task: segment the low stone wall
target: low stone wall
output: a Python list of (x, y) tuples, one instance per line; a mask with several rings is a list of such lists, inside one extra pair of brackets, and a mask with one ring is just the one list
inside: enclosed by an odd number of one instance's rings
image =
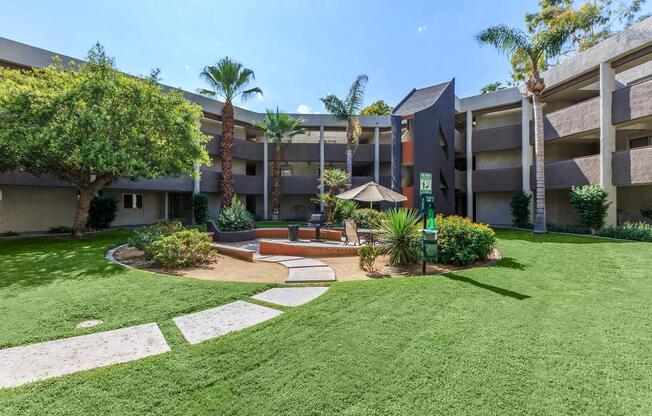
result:
[(328, 244), (321, 244), (316, 242), (312, 243), (298, 243), (286, 241), (268, 240), (261, 239), (259, 242), (259, 253), (262, 255), (283, 255), (303, 257), (323, 257), (346, 256), (357, 256), (360, 246), (340, 246)]
[[(287, 228), (260, 228), (255, 230), (256, 234), (256, 238), (265, 238), (288, 239), (288, 229)], [(320, 229), (320, 238), (325, 240), (336, 241), (341, 241), (343, 234), (341, 230), (327, 229)], [(310, 227), (304, 227), (299, 229), (299, 239), (316, 239), (316, 234), (315, 229)]]

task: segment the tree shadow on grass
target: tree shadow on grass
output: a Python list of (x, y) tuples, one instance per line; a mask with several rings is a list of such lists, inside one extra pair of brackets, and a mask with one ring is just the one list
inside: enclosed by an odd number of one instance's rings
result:
[(503, 257), (502, 259), (493, 264), (493, 267), (510, 268), (508, 269), (525, 270), (526, 266), (519, 262), (515, 259), (510, 257)]
[(623, 244), (632, 243), (632, 241), (611, 239), (588, 235), (585, 236), (581, 235), (558, 233), (534, 234), (534, 232), (508, 229), (497, 229), (497, 237), (502, 240), (518, 240), (533, 243), (552, 243), (575, 244), (604, 244), (608, 243), (613, 244)]
[(523, 294), (506, 289), (491, 285), (478, 282), (470, 278), (458, 274), (450, 273), (443, 275), (448, 279), (472, 285), (473, 286), (487, 290), (500, 295), (510, 297), (519, 300), (525, 300), (531, 298), (531, 296)]

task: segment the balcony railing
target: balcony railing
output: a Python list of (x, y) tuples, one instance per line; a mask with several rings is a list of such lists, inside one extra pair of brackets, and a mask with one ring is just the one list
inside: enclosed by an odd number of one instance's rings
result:
[(521, 167), (516, 167), (512, 168), (490, 169), (477, 170), (473, 171), (472, 180), (472, 186), (473, 192), (503, 192), (520, 190), (522, 186), (522, 171)]
[[(567, 189), (573, 186), (577, 186), (600, 183), (600, 159), (599, 155), (589, 156), (549, 163), (545, 163), (545, 175), (546, 189)], [(531, 187), (534, 189), (536, 185), (536, 179), (534, 165), (531, 169)]]
[(648, 146), (627, 151), (617, 152), (613, 154), (612, 163), (612, 179), (614, 185), (652, 184), (652, 146)]

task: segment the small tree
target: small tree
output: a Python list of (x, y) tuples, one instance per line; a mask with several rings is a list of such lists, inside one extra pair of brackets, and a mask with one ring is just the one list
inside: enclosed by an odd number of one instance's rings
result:
[(335, 196), (350, 186), (350, 182), (348, 174), (344, 171), (340, 169), (325, 169), (319, 182), (323, 181), (325, 190), (323, 188), (315, 201), (324, 203), (326, 221), (333, 222), (335, 219), (337, 203)]
[(382, 99), (374, 102), (361, 110), (360, 115), (390, 115), (393, 108)]
[(593, 233), (602, 228), (604, 224), (608, 208), (612, 202), (607, 202), (608, 194), (606, 190), (601, 185), (585, 185), (578, 187), (572, 187), (570, 194), (570, 201), (572, 206), (576, 209), (582, 225), (590, 227)]
[(87, 223), (90, 204), (96, 193), (119, 177), (134, 179), (141, 177), (150, 178), (184, 174), (195, 175), (193, 164), (210, 162), (204, 146), (209, 138), (200, 132), (198, 120), (202, 115), (201, 107), (186, 100), (180, 91), (174, 90), (164, 93), (154, 77), (143, 79), (117, 72), (113, 59), (107, 57), (101, 44), (96, 44), (89, 52), (86, 63), (64, 67), (59, 60), (45, 69), (16, 70), (0, 68), (0, 165), (0, 171), (16, 170), (38, 175), (49, 174), (72, 183), (80, 193), (72, 228), (74, 236), (82, 235)]
[(208, 198), (203, 194), (194, 194), (193, 197), (193, 212), (195, 224), (201, 225), (206, 223), (208, 218)]
[(530, 193), (523, 191), (518, 191), (513, 197), (510, 205), (512, 214), (512, 222), (514, 226), (522, 228), (527, 228), (530, 224), (530, 204), (532, 196)]

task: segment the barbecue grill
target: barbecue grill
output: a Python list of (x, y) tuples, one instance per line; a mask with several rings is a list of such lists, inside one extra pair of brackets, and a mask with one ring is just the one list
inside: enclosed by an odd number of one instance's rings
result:
[(312, 214), (308, 222), (308, 225), (315, 228), (315, 241), (321, 241), (320, 235), (320, 231), (321, 227), (325, 225), (326, 223), (324, 214)]

